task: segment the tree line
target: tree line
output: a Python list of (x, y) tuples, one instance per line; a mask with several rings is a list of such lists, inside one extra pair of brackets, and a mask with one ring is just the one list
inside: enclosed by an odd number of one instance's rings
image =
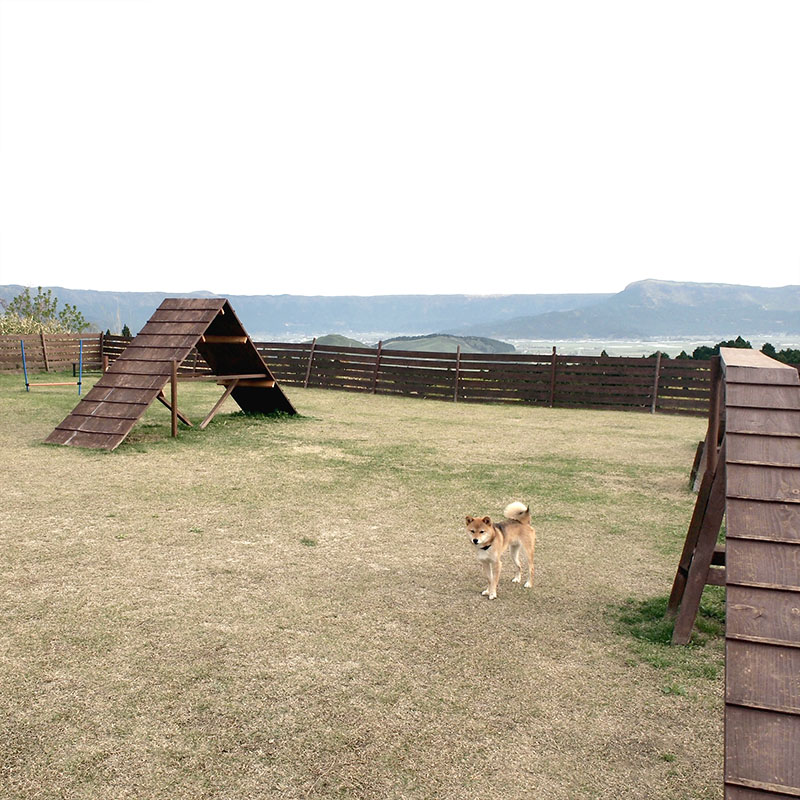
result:
[[(706, 360), (714, 356), (719, 355), (721, 347), (748, 349), (753, 349), (752, 344), (739, 335), (736, 339), (719, 342), (713, 346), (701, 346), (694, 349), (691, 356), (683, 350), (675, 359), (685, 359)], [(770, 342), (763, 344), (760, 351), (768, 356), (784, 363), (793, 364), (800, 364), (800, 349), (784, 348), (779, 351)], [(657, 358), (659, 350), (647, 356), (649, 358)], [(661, 358), (671, 358), (668, 354), (662, 351)]]
[[(0, 334), (22, 335), (41, 333), (51, 334), (68, 333), (82, 333), (93, 328), (76, 306), (66, 303), (60, 310), (58, 298), (53, 296), (51, 288), (45, 291), (39, 286), (35, 295), (31, 295), (31, 289), (27, 287), (10, 301), (0, 300)], [(122, 336), (132, 336), (126, 323), (122, 331)]]

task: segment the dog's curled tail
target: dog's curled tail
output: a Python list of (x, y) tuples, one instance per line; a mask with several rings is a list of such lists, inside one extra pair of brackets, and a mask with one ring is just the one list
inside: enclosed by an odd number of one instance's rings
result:
[(530, 514), (529, 507), (522, 503), (517, 501), (515, 501), (506, 506), (503, 513), (506, 518), (517, 520), (521, 522), (530, 521)]

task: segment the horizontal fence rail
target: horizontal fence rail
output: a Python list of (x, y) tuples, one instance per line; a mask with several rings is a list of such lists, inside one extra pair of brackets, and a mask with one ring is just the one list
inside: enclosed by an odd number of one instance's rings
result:
[(80, 361), (80, 342), (83, 341), (83, 369), (97, 369), (101, 368), (105, 335), (99, 333), (67, 334), (43, 334), (7, 335), (0, 336), (0, 371), (22, 371), (22, 350), (20, 342), (24, 342), (27, 369), (32, 372), (69, 370)]
[[(516, 354), (434, 353), (377, 348), (339, 347), (316, 344), (316, 340), (310, 343), (258, 342), (254, 343), (278, 381), (288, 385), (444, 400), (452, 402), (502, 402), (566, 408), (612, 409), (702, 415), (707, 413), (710, 393), (710, 365), (709, 361), (601, 356), (576, 356), (553, 353), (533, 355)], [(90, 368), (99, 368), (105, 355), (112, 363), (131, 340), (117, 335), (89, 334), (64, 336), (0, 336), (0, 369), (21, 370), (19, 339), (24, 339), (29, 369), (67, 368), (78, 359), (78, 339), (84, 339), (84, 364)], [(180, 372), (201, 375), (211, 371), (197, 351), (193, 351), (180, 367)]]

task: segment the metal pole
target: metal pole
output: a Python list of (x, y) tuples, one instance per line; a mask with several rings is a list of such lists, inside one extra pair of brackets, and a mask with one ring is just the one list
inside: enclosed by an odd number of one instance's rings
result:
[(20, 340), (22, 359), (22, 361), (26, 391), (29, 392), (29, 386), (27, 370), (26, 365), (26, 360), (24, 344), (24, 340)]
[(77, 385), (78, 387), (78, 395), (81, 396), (82, 376), (83, 352), (83, 341), (81, 338), (79, 341), (79, 372)]

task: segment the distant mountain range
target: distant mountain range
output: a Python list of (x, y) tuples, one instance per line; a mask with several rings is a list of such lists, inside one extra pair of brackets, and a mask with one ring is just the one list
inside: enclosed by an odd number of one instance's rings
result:
[[(721, 284), (691, 283), (646, 280), (633, 283), (617, 294), (557, 294), (480, 296), (456, 295), (317, 296), (283, 295), (226, 295), (247, 330), (258, 339), (297, 340), (329, 333), (386, 338), (393, 335), (441, 333), (516, 339), (644, 339), (658, 337), (703, 336), (730, 338), (739, 334), (800, 334), (800, 286), (769, 288)], [(205, 291), (185, 294), (74, 290), (61, 287), (47, 287), (61, 303), (74, 304), (97, 329), (119, 332), (125, 323), (136, 334), (166, 296), (200, 297), (213, 295)], [(25, 288), (17, 285), (0, 286), (0, 299), (10, 300)]]
[(521, 339), (561, 338), (632, 339), (685, 336), (714, 336), (731, 337), (743, 332), (750, 334), (800, 334), (800, 286), (768, 288), (721, 284), (688, 283), (646, 280), (631, 284), (619, 293), (573, 309), (525, 315), (515, 319), (454, 328), (453, 332)]
[[(338, 333), (349, 335), (375, 334), (379, 336), (438, 332), (466, 323), (498, 323), (526, 315), (580, 308), (611, 296), (602, 294), (558, 294), (481, 296), (457, 295), (315, 296), (284, 295), (225, 295), (250, 335), (286, 340), (308, 338), (321, 334)], [(49, 287), (60, 302), (75, 305), (96, 328), (118, 333), (126, 323), (134, 334), (139, 331), (165, 297), (188, 297), (219, 296), (206, 292), (180, 293), (138, 292), (113, 292), (69, 289), (62, 287)], [(9, 300), (25, 289), (22, 285), (0, 286), (0, 299)]]

